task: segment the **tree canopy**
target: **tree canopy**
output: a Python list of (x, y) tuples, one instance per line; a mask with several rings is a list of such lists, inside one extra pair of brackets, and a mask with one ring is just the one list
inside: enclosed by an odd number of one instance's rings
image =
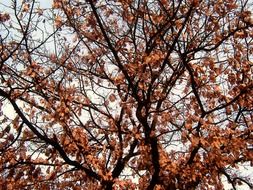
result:
[(244, 168), (253, 169), (253, 36), (252, 1), (244, 0), (53, 0), (48, 7), (44, 7), (42, 1), (30, 0), (12, 0), (0, 2), (0, 95), (1, 99), (0, 108), (0, 184), (3, 189), (72, 189), (76, 190), (87, 189), (137, 189), (141, 190), (206, 189), (224, 189), (226, 185), (236, 190), (241, 184), (246, 188), (253, 188), (251, 177), (244, 174)]

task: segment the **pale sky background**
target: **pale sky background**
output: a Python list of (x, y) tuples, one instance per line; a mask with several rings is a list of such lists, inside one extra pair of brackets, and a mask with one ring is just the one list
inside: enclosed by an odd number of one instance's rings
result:
[[(53, 0), (38, 0), (39, 3), (40, 1), (41, 8), (50, 8)], [(8, 4), (11, 4), (12, 0), (1, 0), (0, 4), (1, 3), (2, 4), (6, 4), (4, 5)], [(5, 11), (1, 8), (0, 10), (3, 11)], [(18, 1), (20, 2), (21, 0)]]

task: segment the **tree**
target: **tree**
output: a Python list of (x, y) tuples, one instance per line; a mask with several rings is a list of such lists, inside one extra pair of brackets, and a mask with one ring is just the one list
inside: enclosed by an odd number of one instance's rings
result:
[(44, 7), (34, 0), (19, 1), (12, 0), (10, 4), (1, 4), (0, 21), (1, 38), (0, 47), (0, 74), (1, 78), (0, 93), (1, 98), (0, 157), (0, 184), (3, 189), (154, 189), (223, 189), (226, 182), (234, 189), (243, 184), (252, 189), (252, 181), (244, 175), (242, 166), (252, 168), (253, 160), (253, 82), (252, 76), (253, 22), (251, 14), (252, 2), (245, 0), (179, 0), (99, 0), (54, 0), (50, 8)]

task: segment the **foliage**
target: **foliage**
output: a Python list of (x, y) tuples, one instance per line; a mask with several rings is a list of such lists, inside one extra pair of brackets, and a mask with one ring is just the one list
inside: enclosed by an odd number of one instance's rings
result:
[[(252, 77), (253, 67), (252, 57), (253, 45), (253, 22), (251, 14), (252, 5), (246, 0), (124, 0), (53, 0), (51, 8), (45, 8), (34, 0), (20, 1), (12, 0), (10, 5), (4, 5), (6, 12), (0, 11), (0, 28), (1, 32), (0, 51), (0, 94), (1, 98), (0, 155), (0, 185), (5, 189), (146, 189), (223, 189), (226, 182), (234, 189), (243, 184), (252, 189), (251, 181), (242, 172), (243, 166), (251, 168), (253, 161), (253, 81)], [(13, 108), (11, 112), (9, 106)]]

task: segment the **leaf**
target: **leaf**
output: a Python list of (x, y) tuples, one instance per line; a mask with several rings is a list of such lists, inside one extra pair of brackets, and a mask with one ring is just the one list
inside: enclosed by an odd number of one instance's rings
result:
[(23, 12), (28, 12), (30, 8), (30, 4), (29, 3), (25, 3), (23, 6)]
[(111, 102), (115, 102), (116, 98), (115, 94), (110, 94), (109, 99)]
[(61, 27), (62, 23), (62, 17), (58, 15), (55, 17), (54, 23), (56, 27), (57, 28)]

